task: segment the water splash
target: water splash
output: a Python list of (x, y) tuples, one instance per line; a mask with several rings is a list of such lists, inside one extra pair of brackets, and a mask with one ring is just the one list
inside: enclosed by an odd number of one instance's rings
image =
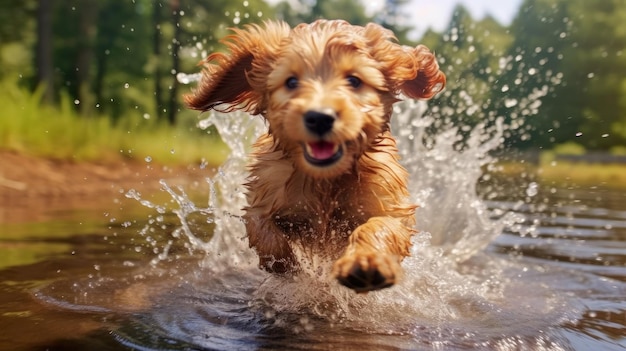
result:
[[(426, 106), (421, 103), (406, 102), (396, 107), (392, 130), (396, 131), (403, 163), (411, 175), (409, 188), (415, 202), (421, 206), (417, 213), (420, 233), (414, 237), (411, 255), (403, 264), (407, 273), (404, 280), (393, 289), (384, 292), (358, 296), (337, 284), (330, 275), (331, 263), (318, 258), (301, 255), (303, 271), (297, 276), (289, 279), (268, 274), (253, 294), (255, 300), (273, 315), (283, 312), (306, 311), (332, 320), (345, 319), (372, 327), (380, 324), (380, 316), (396, 311), (396, 325), (400, 325), (399, 316), (405, 317), (406, 326), (412, 325), (417, 315), (433, 320), (446, 320), (460, 317), (459, 304), (451, 302), (461, 295), (472, 295), (471, 299), (486, 299), (487, 293), (498, 295), (494, 282), (468, 283), (467, 277), (457, 271), (457, 263), (468, 259), (488, 245), (504, 228), (521, 219), (509, 213), (494, 220), (491, 212), (476, 193), (476, 182), (482, 174), (482, 166), (494, 161), (487, 153), (501, 144), (502, 124), (497, 122), (494, 133), (486, 133), (479, 125), (466, 142), (466, 148), (461, 152), (455, 148), (457, 130), (453, 127), (426, 143), (426, 130), (435, 120), (425, 114)], [(224, 139), (235, 152), (220, 173), (230, 174), (228, 178), (215, 182), (229, 181), (222, 187), (226, 193), (232, 193), (235, 186), (242, 183), (246, 176), (242, 157), (257, 133), (265, 131), (265, 126), (256, 125), (254, 135), (245, 140), (240, 137), (242, 124), (251, 123), (247, 115), (235, 113), (228, 115), (214, 114), (202, 123), (212, 121), (220, 133), (226, 133)], [(238, 227), (229, 227), (226, 232), (216, 231), (216, 235), (241, 237), (245, 230), (240, 223)], [(247, 249), (244, 239), (239, 241), (239, 253)], [(239, 200), (237, 206), (245, 205), (244, 199)], [(221, 198), (218, 205), (231, 200)]]
[(421, 206), (416, 213), (419, 228), (432, 233), (431, 244), (442, 249), (449, 258), (458, 261), (466, 260), (490, 243), (506, 227), (522, 219), (511, 213), (507, 213), (496, 220), (484, 201), (479, 196), (476, 188), (479, 178), (483, 175), (484, 167), (496, 161), (489, 153), (502, 146), (504, 128), (502, 119), (498, 119), (490, 129), (484, 124), (477, 125), (463, 141), (464, 148), (458, 148), (462, 139), (459, 132), (459, 127), (450, 124), (441, 128), (441, 133), (433, 135), (427, 133), (428, 128), (435, 123), (435, 118), (425, 113), (427, 108), (426, 103), (408, 101), (395, 107), (392, 129), (398, 134), (398, 145), (404, 164), (410, 175), (409, 187), (413, 196), (413, 201)]
[[(210, 186), (206, 207), (193, 203), (181, 188), (174, 189), (162, 182), (163, 187), (178, 208), (173, 209), (179, 224), (153, 263), (166, 260), (171, 240), (185, 240), (189, 253), (202, 252), (201, 270), (187, 276), (187, 290), (182, 294), (205, 300), (207, 305), (182, 301), (175, 308), (187, 309), (188, 315), (201, 314), (200, 319), (214, 327), (213, 319), (228, 316), (232, 328), (241, 328), (240, 321), (255, 340), (269, 330), (276, 334), (276, 328), (295, 334), (329, 330), (336, 326), (367, 333), (409, 337), (409, 345), (414, 345), (417, 339), (431, 343), (441, 342), (443, 346), (459, 337), (470, 345), (497, 346), (502, 336), (512, 333), (510, 326), (515, 325), (515, 337), (507, 342), (515, 344), (534, 339), (538, 320), (545, 332), (566, 317), (566, 303), (560, 300), (545, 286), (529, 284), (527, 279), (519, 283), (513, 277), (521, 275), (539, 275), (539, 271), (531, 266), (520, 267), (499, 257), (485, 255), (485, 247), (506, 228), (513, 227), (523, 219), (512, 212), (491, 210), (477, 193), (476, 185), (485, 167), (496, 161), (488, 154), (503, 144), (503, 123), (499, 119), (489, 127), (480, 124), (468, 133), (459, 148), (459, 130), (451, 125), (435, 136), (427, 132), (435, 121), (424, 103), (404, 102), (395, 107), (392, 130), (397, 136), (402, 162), (411, 175), (409, 187), (413, 200), (420, 205), (417, 214), (419, 234), (414, 237), (411, 256), (404, 260), (405, 277), (393, 288), (360, 296), (338, 284), (330, 274), (332, 262), (302, 254), (302, 272), (295, 276), (287, 277), (268, 274), (257, 268), (257, 256), (248, 246), (241, 217), (246, 202), (243, 185), (248, 174), (246, 168), (248, 153), (254, 140), (268, 128), (262, 120), (242, 113), (211, 113), (198, 124), (202, 128), (215, 127), (232, 152), (226, 161), (207, 182)], [(189, 225), (190, 218), (199, 214), (214, 228), (210, 240)], [(181, 325), (171, 321), (162, 329), (170, 333)], [(528, 306), (541, 306), (541, 313), (527, 311)], [(515, 295), (515, 304), (510, 304), (510, 294)], [(141, 200), (131, 192), (127, 196)], [(208, 326), (194, 325), (202, 329)], [(157, 205), (145, 204), (158, 209)]]

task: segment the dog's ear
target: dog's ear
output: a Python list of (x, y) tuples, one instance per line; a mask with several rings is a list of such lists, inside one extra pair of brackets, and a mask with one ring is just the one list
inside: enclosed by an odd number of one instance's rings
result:
[(446, 76), (439, 68), (436, 58), (432, 52), (425, 45), (419, 45), (414, 48), (403, 46), (404, 51), (413, 57), (416, 63), (417, 73), (414, 77), (403, 82), (399, 87), (400, 91), (409, 97), (416, 99), (429, 99), (438, 93), (442, 91), (446, 83)]
[(204, 67), (201, 80), (196, 90), (184, 97), (185, 101), (189, 108), (202, 111), (213, 109), (225, 112), (236, 110), (241, 110), (255, 114), (263, 113), (266, 107), (265, 86), (267, 77), (272, 68), (272, 64), (279, 50), (282, 40), (289, 35), (290, 29), (287, 24), (280, 22), (266, 22), (264, 26), (250, 25), (242, 29), (232, 29), (233, 33), (221, 41), (226, 47), (226, 51), (211, 54), (201, 63)]
[(445, 88), (446, 81), (445, 74), (439, 70), (439, 66), (433, 53), (424, 45), (413, 47), (399, 45), (395, 36), (391, 31), (377, 24), (371, 23), (364, 27), (363, 36), (367, 39), (367, 43), (375, 60), (380, 63), (381, 71), (388, 81), (389, 89), (395, 93), (403, 93), (413, 99), (429, 99)]

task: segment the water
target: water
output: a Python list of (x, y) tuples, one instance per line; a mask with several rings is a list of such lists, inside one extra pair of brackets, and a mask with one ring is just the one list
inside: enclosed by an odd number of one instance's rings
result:
[[(241, 219), (246, 158), (251, 142), (265, 127), (261, 121), (241, 114), (211, 115), (200, 123), (201, 127), (215, 126), (232, 151), (231, 156), (208, 182), (211, 190), (206, 194), (187, 194), (185, 190), (162, 183), (165, 199), (157, 200), (135, 191), (129, 191), (116, 216), (107, 208), (86, 226), (84, 218), (69, 220), (57, 230), (10, 227), (2, 229), (16, 234), (3, 237), (0, 246), (5, 255), (14, 248), (34, 251), (31, 259), (1, 266), (0, 297), (5, 301), (0, 318), (0, 349), (108, 349), (171, 350), (281, 349), (394, 350), (398, 349), (589, 350), (618, 350), (626, 348), (626, 193), (602, 189), (561, 188), (528, 180), (504, 182), (483, 171), (494, 167), (489, 152), (502, 145), (502, 123), (476, 127), (459, 148), (458, 131), (452, 126), (432, 135), (426, 132), (434, 122), (423, 104), (405, 104), (397, 108), (394, 124), (404, 162), (411, 174), (410, 187), (414, 201), (420, 205), (417, 214), (419, 233), (415, 238), (411, 256), (403, 262), (406, 273), (402, 281), (393, 288), (360, 296), (339, 285), (328, 275), (332, 263), (311, 257), (300, 275), (283, 278), (259, 271), (255, 254), (248, 247)], [(147, 210), (149, 214), (131, 211), (137, 208)]]

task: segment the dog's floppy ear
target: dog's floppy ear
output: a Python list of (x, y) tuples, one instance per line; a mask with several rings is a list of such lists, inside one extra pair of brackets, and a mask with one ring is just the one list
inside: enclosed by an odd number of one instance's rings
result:
[(185, 96), (185, 103), (192, 109), (203, 111), (214, 109), (225, 112), (236, 110), (242, 110), (255, 114), (263, 113), (266, 107), (265, 86), (266, 79), (280, 46), (282, 40), (289, 35), (290, 29), (287, 24), (280, 22), (266, 22), (264, 26), (250, 25), (242, 29), (232, 29), (233, 33), (221, 41), (226, 47), (226, 52), (219, 52), (209, 55), (203, 63), (204, 68), (201, 80), (196, 90), (191, 94)]
[(367, 39), (367, 43), (375, 60), (380, 63), (381, 71), (388, 81), (389, 89), (395, 93), (403, 93), (413, 99), (430, 99), (444, 88), (446, 81), (445, 74), (440, 71), (435, 57), (425, 45), (419, 45), (415, 48), (399, 45), (396, 38), (391, 31), (377, 24), (371, 23), (364, 27), (363, 36)]
[(404, 51), (413, 56), (416, 62), (417, 74), (414, 78), (404, 81), (399, 87), (400, 91), (409, 97), (416, 99), (429, 99), (438, 93), (442, 91), (446, 83), (446, 75), (440, 70), (434, 54), (424, 45), (419, 45), (414, 48), (403, 46)]

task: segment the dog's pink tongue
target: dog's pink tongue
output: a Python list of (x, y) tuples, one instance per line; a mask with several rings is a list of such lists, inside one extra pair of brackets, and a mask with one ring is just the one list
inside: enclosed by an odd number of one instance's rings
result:
[(312, 156), (317, 159), (321, 160), (325, 160), (331, 158), (336, 152), (335, 148), (335, 144), (329, 142), (321, 141), (319, 142), (309, 143), (310, 149), (312, 152)]

